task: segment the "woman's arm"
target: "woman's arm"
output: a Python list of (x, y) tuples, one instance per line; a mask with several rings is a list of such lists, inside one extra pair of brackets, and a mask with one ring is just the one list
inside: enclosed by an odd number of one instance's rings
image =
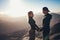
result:
[(34, 20), (31, 19), (29, 22), (31, 26), (32, 24), (33, 28), (34, 26), (37, 31), (40, 29), (36, 24), (34, 21)]
[(36, 30), (39, 31), (40, 29), (35, 23), (34, 25)]

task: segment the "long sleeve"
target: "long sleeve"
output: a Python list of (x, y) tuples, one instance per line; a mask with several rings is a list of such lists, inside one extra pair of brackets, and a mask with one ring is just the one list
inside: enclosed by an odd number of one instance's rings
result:
[(29, 24), (30, 24), (32, 29), (34, 29), (38, 30), (39, 28), (36, 24), (34, 20), (32, 19), (29, 20)]
[(50, 26), (50, 21), (52, 17), (51, 15), (47, 15), (45, 19), (44, 17), (43, 24), (43, 26)]
[(40, 29), (36, 24), (34, 24), (37, 31)]
[(44, 30), (49, 29), (50, 25), (50, 21), (52, 17), (53, 16), (49, 14), (47, 15), (46, 16), (43, 20), (43, 29), (42, 27), (41, 31)]

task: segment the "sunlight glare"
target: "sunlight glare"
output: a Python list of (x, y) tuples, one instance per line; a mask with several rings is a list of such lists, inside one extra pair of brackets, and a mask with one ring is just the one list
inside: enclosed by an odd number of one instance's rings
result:
[(20, 1), (22, 0), (10, 0), (10, 2), (8, 6), (10, 8), (6, 11), (8, 12), (6, 13), (8, 16), (15, 17), (25, 16), (26, 14), (25, 10), (25, 6), (23, 2)]

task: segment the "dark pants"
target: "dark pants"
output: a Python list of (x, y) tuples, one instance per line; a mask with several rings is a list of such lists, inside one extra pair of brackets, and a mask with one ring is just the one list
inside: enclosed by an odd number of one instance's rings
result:
[(44, 30), (43, 33), (43, 40), (49, 40), (49, 36), (50, 30)]
[(35, 40), (35, 30), (31, 29), (29, 32), (29, 38), (30, 36), (29, 40)]

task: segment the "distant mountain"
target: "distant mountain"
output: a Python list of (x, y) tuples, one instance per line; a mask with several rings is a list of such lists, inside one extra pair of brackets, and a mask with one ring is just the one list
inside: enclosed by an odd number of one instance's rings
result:
[(55, 24), (60, 22), (60, 14), (56, 13), (51, 13), (52, 15), (51, 26), (55, 25)]
[(60, 23), (55, 24), (51, 29), (52, 33), (53, 34), (60, 33)]
[(60, 40), (60, 22), (56, 24), (51, 28), (51, 32), (50, 35), (51, 33), (50, 37), (51, 35), (51, 40)]

